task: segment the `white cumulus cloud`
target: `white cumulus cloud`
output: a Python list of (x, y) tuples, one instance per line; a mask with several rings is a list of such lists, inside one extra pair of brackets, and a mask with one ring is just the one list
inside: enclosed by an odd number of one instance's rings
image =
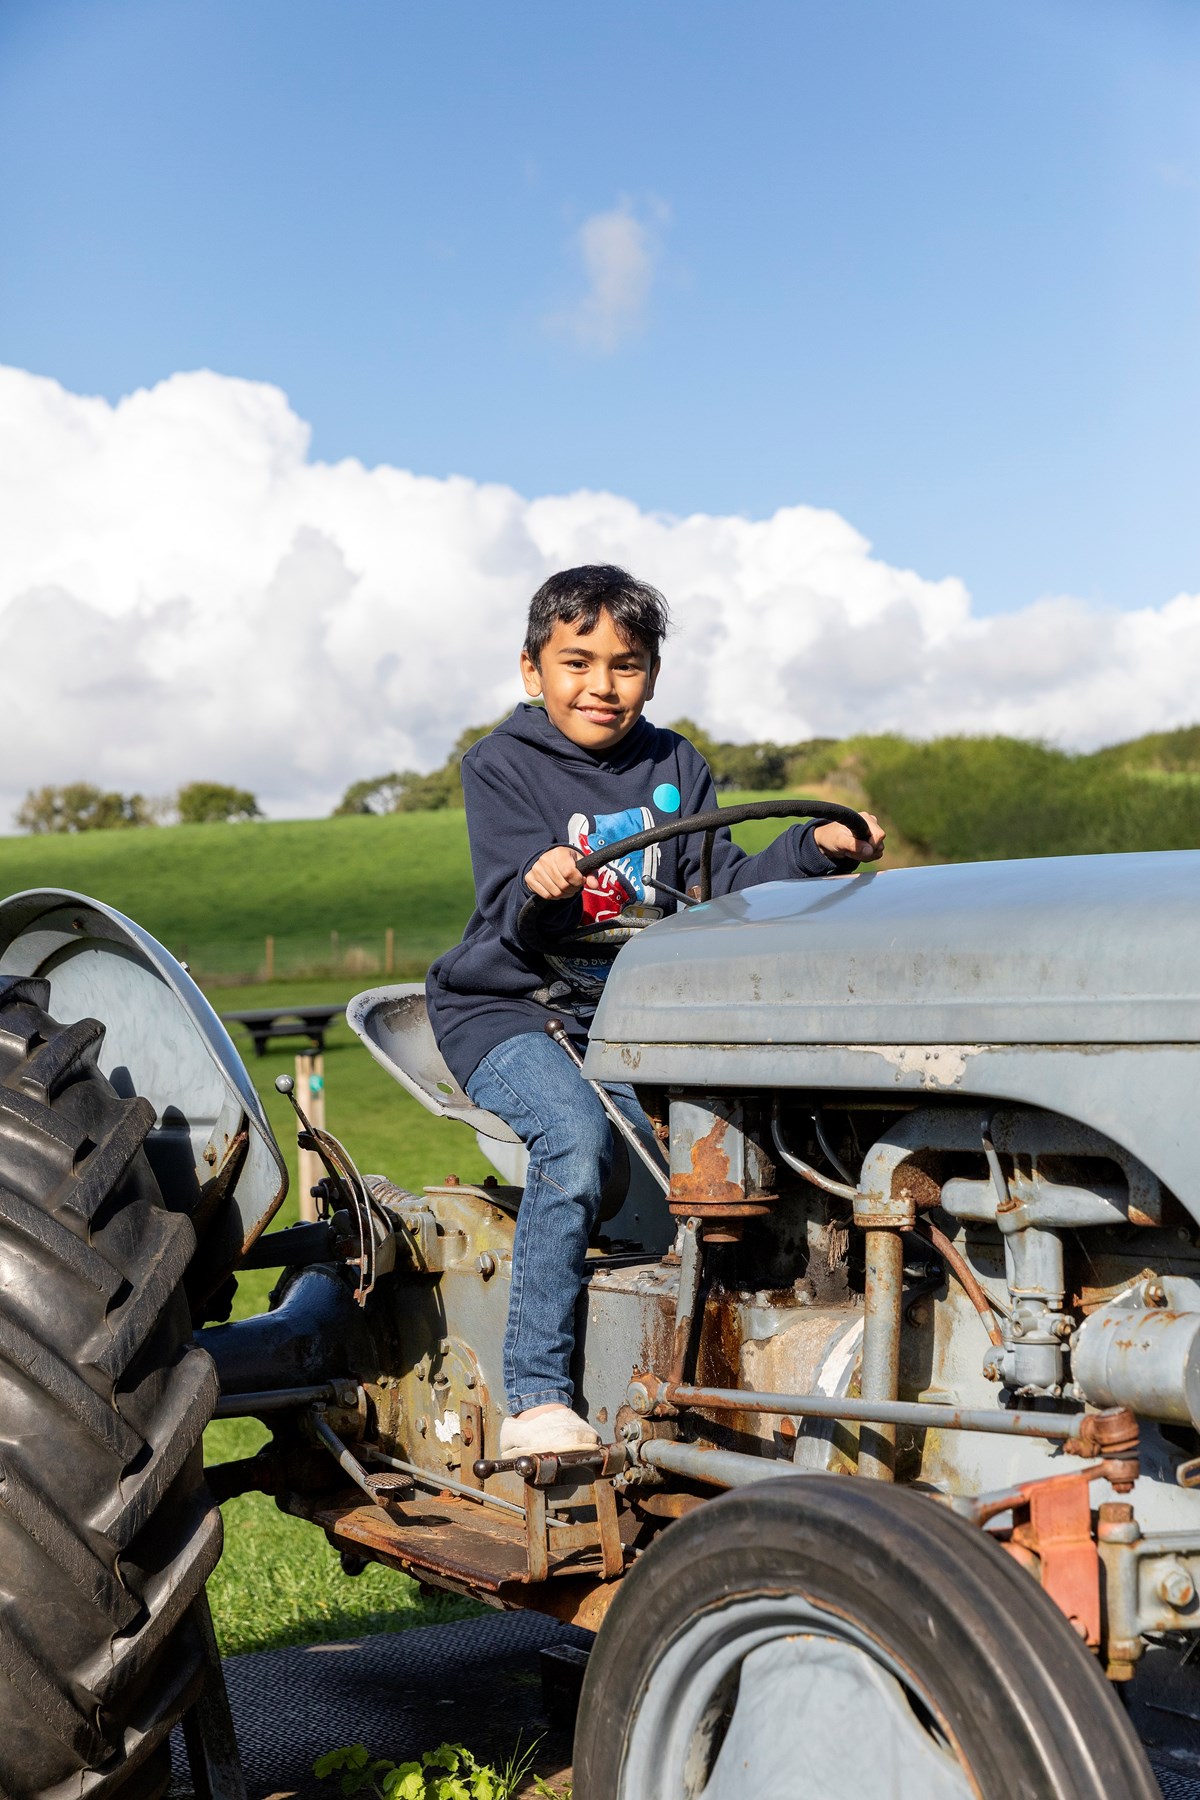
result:
[(461, 727), (500, 715), (522, 696), (515, 668), (528, 597), (551, 571), (586, 561), (618, 561), (663, 588), (675, 612), (654, 717), (690, 714), (722, 737), (792, 739), (865, 730), (1007, 732), (1085, 747), (1198, 717), (1200, 593), (1122, 614), (1059, 596), (995, 618), (974, 617), (964, 584), (887, 566), (838, 514), (797, 504), (765, 518), (654, 515), (621, 497), (596, 491), (529, 499), (504, 486), (309, 459), (308, 430), (276, 388), (205, 372), (178, 375), (114, 404), (70, 394), (52, 380), (0, 369), (0, 650), (6, 723), (0, 817), (32, 786), (82, 778), (159, 795), (192, 778), (248, 785), (275, 814), (325, 811), (355, 777), (440, 762)]
[[(575, 246), (586, 284), (583, 292), (569, 309), (552, 316), (550, 322), (556, 329), (565, 330), (583, 349), (609, 354), (640, 328), (656, 271), (658, 247), (655, 231), (638, 216), (626, 200), (613, 209), (588, 216), (575, 235)], [(665, 216), (661, 207), (655, 209), (660, 220)]]

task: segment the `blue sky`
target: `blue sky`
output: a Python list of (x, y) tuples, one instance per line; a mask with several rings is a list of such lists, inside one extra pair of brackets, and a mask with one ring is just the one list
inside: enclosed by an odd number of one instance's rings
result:
[(933, 0), (710, 4), (404, 4), (394, 0), (6, 0), (0, 15), (0, 360), (111, 399), (181, 370), (203, 368), (278, 384), (313, 428), (313, 454), (511, 483), (528, 496), (606, 487), (652, 510), (764, 515), (797, 502), (837, 509), (894, 565), (963, 578), (984, 614), (1064, 593), (1118, 608), (1156, 604), (1200, 584), (1200, 6), (1156, 0)]

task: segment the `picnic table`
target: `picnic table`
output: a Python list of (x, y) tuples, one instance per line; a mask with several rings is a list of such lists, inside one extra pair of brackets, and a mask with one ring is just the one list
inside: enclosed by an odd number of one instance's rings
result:
[(222, 1013), (223, 1022), (241, 1024), (250, 1032), (257, 1056), (263, 1056), (271, 1039), (295, 1037), (307, 1038), (316, 1054), (323, 1054), (325, 1035), (332, 1021), (345, 1015), (344, 1005), (324, 1003), (249, 1009)]

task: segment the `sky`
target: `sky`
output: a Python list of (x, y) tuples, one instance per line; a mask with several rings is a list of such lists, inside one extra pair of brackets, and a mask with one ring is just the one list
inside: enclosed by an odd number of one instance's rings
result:
[(628, 556), (668, 590), (678, 625), (664, 697), (733, 737), (869, 730), (1013, 730), (1080, 747), (1195, 718), (1200, 558), (1200, 9), (1185, 0), (887, 0), (500, 6), (367, 0), (7, 0), (0, 12), (0, 584), (0, 646), (59, 659), (24, 747), (0, 774), (0, 808), (29, 784), (79, 772), (62, 723), (86, 714), (104, 779), (142, 788), (203, 774), (254, 782), (276, 811), (318, 809), (355, 775), (440, 761), (458, 728), (509, 705), (524, 600), (558, 557)]

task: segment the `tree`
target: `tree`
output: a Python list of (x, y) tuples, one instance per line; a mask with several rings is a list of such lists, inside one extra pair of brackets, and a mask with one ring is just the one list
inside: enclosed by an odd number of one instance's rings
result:
[(775, 790), (783, 787), (786, 779), (786, 750), (771, 742), (736, 744), (716, 740), (689, 718), (680, 718), (670, 727), (687, 739), (708, 761), (717, 789), (735, 788)]
[(405, 791), (407, 784), (421, 779), (415, 772), (389, 772), (377, 777), (361, 779), (348, 786), (332, 816), (363, 815), (381, 815), (398, 810), (397, 803)]
[(155, 821), (151, 804), (140, 794), (125, 795), (104, 791), (90, 783), (78, 782), (56, 787), (50, 785), (28, 792), (16, 814), (17, 828), (35, 834), (74, 833), (92, 830), (137, 828), (153, 825)]
[(236, 821), (263, 817), (256, 798), (251, 792), (212, 781), (194, 781), (180, 788), (176, 797), (176, 806), (181, 823), (187, 824)]
[(472, 745), (490, 733), (495, 724), (468, 727), (460, 734), (443, 767), (426, 774), (410, 771), (394, 771), (377, 777), (360, 780), (348, 786), (333, 815), (381, 815), (390, 813), (457, 808), (462, 806), (461, 761)]

